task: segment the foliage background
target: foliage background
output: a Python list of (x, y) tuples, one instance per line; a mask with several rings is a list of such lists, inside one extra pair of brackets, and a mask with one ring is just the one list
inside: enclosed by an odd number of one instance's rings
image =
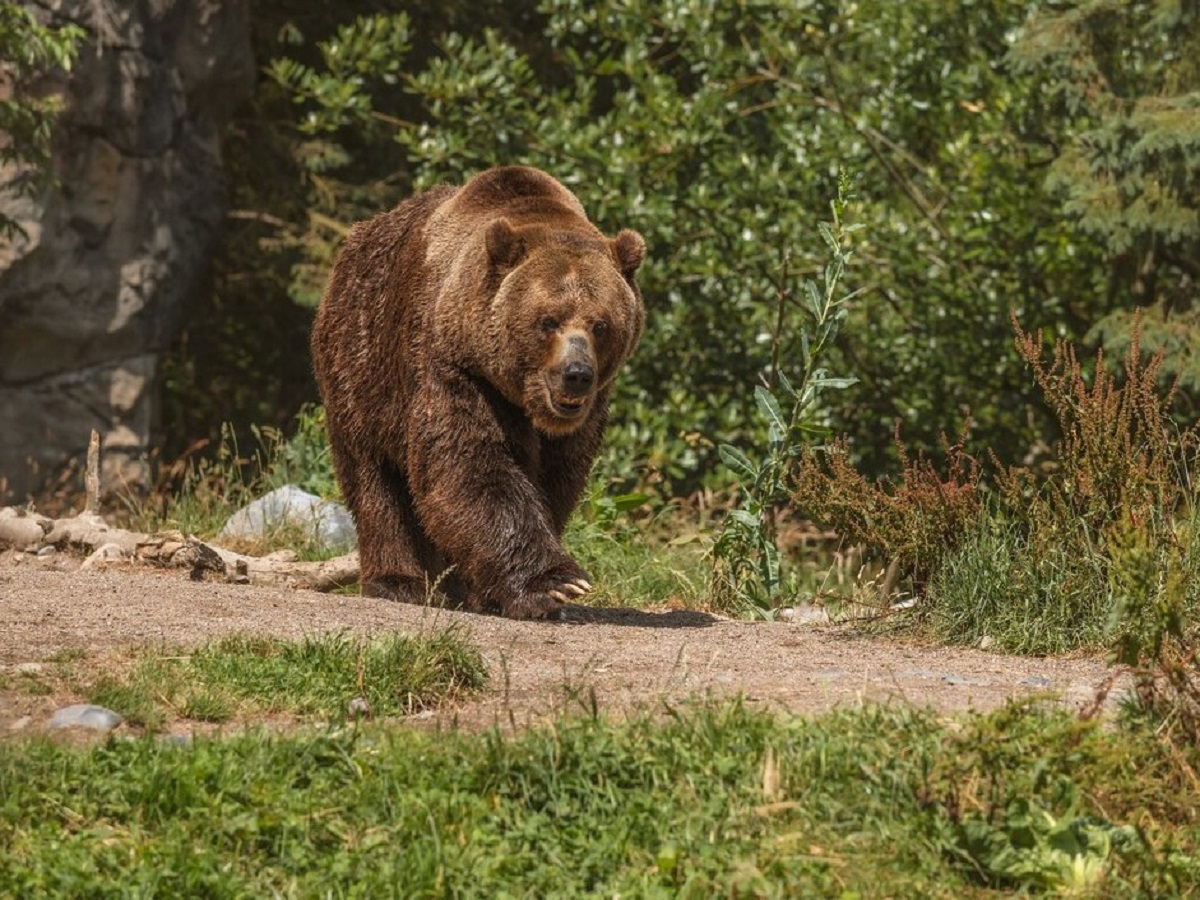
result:
[[(266, 76), (226, 143), (238, 191), (226, 249), (216, 264), (213, 294), (168, 361), (168, 455), (222, 422), (284, 424), (313, 393), (305, 350), (307, 325), (338, 242), (352, 222), (386, 208), (410, 192), (499, 163), (520, 162), (545, 167), (575, 190), (601, 228), (642, 230), (651, 250), (642, 280), (652, 325), (623, 382), (605, 470), (617, 481), (655, 483), (671, 495), (722, 482), (716, 445), (760, 446), (765, 437), (754, 410), (754, 388), (767, 370), (784, 257), (798, 277), (817, 275), (824, 261), (816, 229), (843, 169), (858, 174), (858, 196), (848, 217), (867, 226), (855, 239), (851, 287), (866, 289), (843, 330), (831, 368), (857, 376), (859, 385), (829, 398), (823, 420), (849, 437), (855, 463), (870, 475), (896, 464), (892, 433), (898, 420), (908, 448), (941, 458), (940, 434), (972, 423), (967, 450), (989, 448), (1007, 463), (1043, 454), (1056, 436), (1054, 423), (1013, 347), (1009, 313), (1047, 337), (1127, 344), (1131, 310), (1148, 306), (1142, 343), (1168, 350), (1162, 378), (1200, 379), (1194, 352), (1200, 123), (1196, 11), (1179, 2), (1003, 2), (864, 4), (830, 0), (801, 4), (647, 0), (598, 5), (569, 0), (512, 3), (257, 4), (254, 39)], [(795, 375), (796, 346), (783, 347), (781, 371)], [(1176, 396), (1180, 417), (1195, 415), (1186, 389)]]

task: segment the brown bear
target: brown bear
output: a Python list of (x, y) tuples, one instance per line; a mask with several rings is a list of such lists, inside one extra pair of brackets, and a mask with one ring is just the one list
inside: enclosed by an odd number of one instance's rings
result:
[(614, 377), (641, 337), (644, 311), (635, 276), (646, 252), (642, 236), (625, 229), (609, 240), (589, 221), (576, 197), (546, 172), (513, 165), (485, 171), (461, 187), (442, 185), (419, 194), (351, 230), (333, 270), (312, 332), (312, 354), (339, 483), (358, 527), (363, 594), (421, 603), (434, 582), (454, 602), (516, 618), (557, 618), (563, 603), (592, 590), (588, 575), (565, 551), (559, 538), (583, 490), (604, 431)]

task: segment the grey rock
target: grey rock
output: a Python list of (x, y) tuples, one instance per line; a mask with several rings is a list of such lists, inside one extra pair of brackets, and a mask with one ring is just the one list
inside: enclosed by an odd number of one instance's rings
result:
[(16, 664), (13, 668), (19, 674), (33, 675), (41, 673), (46, 668), (44, 663), (37, 662), (25, 662)]
[(358, 696), (351, 699), (348, 703), (348, 714), (353, 717), (370, 717), (370, 708), (369, 703), (365, 697)]
[[(106, 446), (101, 471), (108, 483), (144, 481), (152, 428), (158, 416), (158, 359), (178, 331), (187, 305), (202, 288), (226, 211), (219, 141), (222, 127), (253, 88), (256, 70), (250, 43), (249, 0), (156, 0), (151, 4), (108, 0), (25, 0), (24, 6), (41, 21), (74, 21), (89, 31), (71, 73), (46, 76), (38, 92), (61, 99), (64, 108), (56, 126), (53, 167), (60, 185), (29, 198), (0, 191), (0, 208), (22, 226), (26, 235), (0, 242), (0, 408), (6, 426), (0, 430), (0, 471), (17, 497), (36, 486), (28, 462), (36, 462), (43, 475), (69, 458), (82, 459), (92, 427), (100, 432)], [(11, 165), (2, 165), (0, 185), (21, 174)]]
[(79, 727), (102, 731), (108, 731), (115, 728), (123, 722), (123, 718), (118, 714), (103, 707), (86, 704), (76, 704), (56, 710), (51, 719), (50, 727), (54, 729), (72, 727)]
[(1042, 676), (1033, 675), (1021, 679), (1019, 683), (1023, 685), (1047, 688), (1053, 685), (1050, 678)]
[(256, 500), (234, 513), (221, 529), (220, 537), (258, 538), (284, 523), (296, 526), (311, 534), (320, 545), (329, 548), (352, 548), (358, 544), (353, 518), (343, 504), (324, 500), (293, 485), (285, 485)]

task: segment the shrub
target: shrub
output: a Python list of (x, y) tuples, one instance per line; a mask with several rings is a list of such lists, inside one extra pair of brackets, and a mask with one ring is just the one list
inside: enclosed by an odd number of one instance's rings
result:
[(953, 446), (943, 437), (946, 461), (944, 473), (922, 454), (910, 455), (896, 428), (895, 442), (902, 469), (898, 479), (869, 479), (854, 468), (846, 439), (840, 439), (828, 448), (811, 450), (803, 457), (791, 485), (791, 501), (795, 511), (836, 532), (848, 543), (862, 545), (868, 554), (888, 564), (893, 571), (892, 581), (903, 579), (919, 594), (944, 558), (960, 546), (980, 517), (979, 465), (964, 449), (965, 432)]
[[(981, 526), (934, 574), (930, 591), (935, 627), (941, 638), (968, 643), (989, 635), (1001, 648), (1022, 652), (1051, 652), (1116, 643), (1120, 660), (1149, 673), (1157, 686), (1168, 670), (1177, 681), (1189, 664), (1185, 624), (1196, 614), (1197, 558), (1190, 538), (1195, 500), (1187, 472), (1196, 447), (1197, 427), (1180, 431), (1170, 420), (1173, 391), (1158, 388), (1162, 354), (1143, 361), (1136, 329), (1118, 373), (1106, 369), (1102, 350), (1090, 377), (1067, 341), (1055, 341), (1047, 362), (1043, 335), (1024, 332), (1014, 319), (1015, 344), (1055, 416), (1062, 437), (1049, 470), (1038, 475), (1026, 467), (996, 468), (997, 503)], [(1157, 697), (1161, 687), (1147, 686), (1148, 695)]]

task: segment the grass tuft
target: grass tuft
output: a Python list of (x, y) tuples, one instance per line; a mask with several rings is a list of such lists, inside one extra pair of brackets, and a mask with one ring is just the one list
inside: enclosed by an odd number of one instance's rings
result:
[(132, 724), (158, 731), (171, 715), (199, 721), (224, 722), (242, 715), (284, 714), (338, 721), (346, 719), (348, 702), (362, 696), (375, 717), (409, 714), (458, 699), (484, 687), (488, 675), (482, 658), (459, 628), (423, 635), (391, 635), (369, 640), (342, 633), (326, 634), (293, 641), (254, 635), (232, 635), (191, 652), (142, 657), (124, 679), (104, 676), (85, 690), (89, 700), (119, 712)]
[(1078, 553), (1069, 545), (1052, 545), (1033, 550), (1023, 529), (994, 514), (983, 518), (966, 537), (961, 547), (944, 559), (928, 591), (935, 634), (950, 643), (973, 644), (989, 636), (997, 650), (1034, 655), (1057, 654), (1080, 648), (1102, 649), (1111, 639), (1114, 625), (1112, 593), (1107, 588), (1104, 568), (1096, 556)]

